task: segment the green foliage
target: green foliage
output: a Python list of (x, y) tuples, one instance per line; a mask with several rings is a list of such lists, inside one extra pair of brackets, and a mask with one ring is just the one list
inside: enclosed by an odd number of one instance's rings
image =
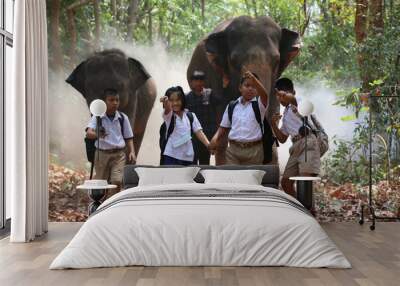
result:
[(345, 140), (334, 137), (333, 142), (335, 149), (323, 160), (323, 166), (326, 176), (333, 182), (337, 184), (342, 184), (349, 182), (363, 184), (367, 184), (369, 179), (368, 174), (369, 167), (368, 154), (368, 135), (366, 131), (366, 127), (359, 123), (356, 129), (356, 136), (351, 140)]

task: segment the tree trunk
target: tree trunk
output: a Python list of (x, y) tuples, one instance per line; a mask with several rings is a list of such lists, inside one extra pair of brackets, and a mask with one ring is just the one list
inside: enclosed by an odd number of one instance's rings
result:
[[(171, 40), (172, 36), (171, 33), (171, 29), (168, 29), (167, 37), (166, 41), (167, 39), (167, 47), (168, 49), (171, 45)], [(175, 20), (175, 12), (172, 12), (172, 14), (170, 22), (173, 23)]]
[(112, 22), (112, 26), (115, 28), (117, 28), (117, 0), (111, 0), (111, 6)]
[(257, 4), (256, 0), (252, 0), (252, 1), (254, 12), (255, 17), (258, 17), (258, 13)]
[(159, 39), (163, 39), (163, 34), (164, 22), (164, 18), (162, 14), (160, 12), (159, 14), (159, 24), (158, 37)]
[(93, 0), (94, 9), (95, 25), (95, 48), (97, 51), (100, 47), (100, 10), (99, 1), (97, 0)]
[(76, 62), (76, 53), (77, 41), (77, 37), (76, 28), (74, 20), (75, 12), (71, 9), (72, 10), (67, 10), (68, 24), (68, 32), (70, 40), (69, 54), (70, 64), (72, 66), (74, 66)]
[(116, 0), (116, 19), (117, 21), (121, 21), (121, 11), (120, 9), (121, 5), (121, 1), (123, 0)]
[(150, 44), (153, 42), (153, 31), (152, 14), (152, 9), (149, 9), (148, 14), (148, 37)]
[(89, 23), (87, 23), (81, 31), (80, 36), (80, 41), (84, 42), (83, 43), (83, 45), (84, 53), (81, 55), (85, 57), (86, 57), (93, 53), (95, 50), (95, 42), (92, 38), (91, 32), (91, 28)]
[(370, 0), (370, 15), (369, 19), (370, 31), (375, 34), (383, 32), (384, 24), (383, 15), (384, 17), (383, 4), (383, 0)]
[[(368, 0), (356, 0), (355, 26), (355, 30), (356, 42), (359, 47), (363, 44), (367, 36), (367, 30)], [(357, 57), (363, 89), (368, 89), (369, 77), (366, 67), (365, 60), (366, 56), (363, 52), (359, 50)]]
[(129, 4), (128, 11), (127, 31), (127, 41), (130, 42), (132, 41), (133, 37), (133, 33), (134, 27), (137, 21), (139, 2), (139, 0), (131, 0)]
[(356, 3), (355, 25), (356, 42), (357, 44), (361, 44), (365, 40), (367, 33), (367, 25), (368, 5), (368, 0), (357, 0)]
[(248, 14), (251, 15), (252, 11), (251, 10), (250, 4), (249, 4), (248, 0), (245, 0), (246, 9)]
[(202, 22), (204, 25), (205, 19), (205, 0), (201, 0), (201, 12)]
[(369, 81), (381, 78), (383, 76), (381, 66), (383, 54), (381, 38), (381, 35), (383, 35), (384, 25), (383, 14), (384, 16), (383, 7), (383, 0), (370, 0), (369, 11), (369, 16), (368, 27), (369, 35), (372, 39), (376, 39), (374, 45), (371, 50), (371, 53), (367, 56), (368, 61), (369, 73)]
[(76, 60), (77, 36), (76, 27), (74, 19), (75, 17), (75, 10), (80, 7), (92, 1), (93, 0), (79, 0), (67, 7), (67, 21), (68, 33), (70, 36), (70, 46), (68, 56), (69, 54), (70, 61), (70, 65), (73, 66), (76, 64), (77, 58)]
[(49, 39), (50, 49), (51, 55), (49, 59), (49, 65), (52, 70), (56, 72), (61, 72), (63, 68), (64, 63), (63, 62), (63, 55), (62, 51), (59, 31), (60, 25), (60, 12), (61, 0), (55, 0), (49, 1), (50, 7), (50, 20), (49, 24), (50, 26), (49, 35)]
[(324, 21), (326, 24), (329, 20), (329, 16), (327, 10), (327, 5), (326, 0), (321, 0), (319, 5), (321, 12), (323, 16)]
[(301, 26), (300, 32), (300, 36), (303, 36), (308, 26), (310, 21), (311, 13), (308, 13), (307, 4), (307, 0), (304, 0), (303, 5), (304, 22), (303, 23)]

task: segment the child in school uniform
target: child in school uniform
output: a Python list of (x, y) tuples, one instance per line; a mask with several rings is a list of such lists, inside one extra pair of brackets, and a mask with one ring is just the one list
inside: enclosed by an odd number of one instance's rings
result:
[(196, 136), (198, 140), (208, 148), (209, 144), (209, 140), (203, 132), (202, 127), (196, 115), (193, 113), (185, 109), (185, 95), (183, 89), (179, 86), (168, 88), (165, 94), (166, 95), (159, 100), (163, 103), (164, 110), (162, 115), (166, 126), (166, 134), (160, 134), (166, 137), (166, 144), (162, 148), (162, 158), (160, 163), (163, 165), (182, 165), (186, 166), (191, 165), (194, 163), (195, 156), (192, 141), (192, 135)]
[[(96, 133), (96, 117), (93, 115), (86, 129), (86, 136), (90, 139), (96, 139), (95, 145), (96, 149), (95, 158), (100, 158), (99, 162), (96, 161), (95, 166), (95, 179), (101, 179), (106, 180), (110, 183), (120, 186), (122, 183), (122, 175), (123, 169), (127, 161), (130, 163), (136, 163), (136, 157), (133, 142), (133, 134), (129, 119), (126, 114), (118, 111), (119, 105), (119, 93), (114, 89), (105, 89), (103, 97), (107, 107), (106, 112), (101, 118), (100, 138), (97, 138)], [(124, 152), (126, 148), (128, 152)], [(97, 153), (101, 154), (99, 157)]]
[[(226, 108), (220, 126), (210, 142), (210, 150), (215, 150), (220, 143), (222, 139), (228, 135), (229, 146), (226, 150), (226, 164), (231, 165), (258, 165), (263, 163), (264, 156), (263, 143), (262, 139), (263, 133), (255, 113), (257, 107), (260, 114), (260, 121), (264, 119), (267, 110), (268, 100), (268, 95), (264, 87), (255, 74), (248, 71), (241, 78), (239, 90), (241, 95), (235, 104), (232, 115), (232, 121), (229, 117), (229, 104)], [(255, 108), (252, 102), (257, 103)]]
[[(290, 155), (281, 180), (282, 187), (285, 192), (295, 197), (294, 184), (295, 183), (288, 178), (295, 176), (317, 176), (320, 170), (320, 151), (316, 136), (312, 133), (311, 133), (309, 128), (304, 129), (303, 124), (303, 120), (297, 109), (297, 101), (295, 95), (295, 91), (293, 83), (289, 78), (281, 78), (276, 82), (275, 87), (276, 95), (281, 105), (285, 107), (283, 114), (283, 116), (278, 113), (273, 115), (271, 123), (272, 128), (276, 137), (280, 143), (285, 143), (289, 136), (293, 144), (292, 145), (289, 150)], [(307, 161), (305, 161), (305, 136), (307, 136)], [(278, 124), (282, 117), (282, 124), (279, 129)]]

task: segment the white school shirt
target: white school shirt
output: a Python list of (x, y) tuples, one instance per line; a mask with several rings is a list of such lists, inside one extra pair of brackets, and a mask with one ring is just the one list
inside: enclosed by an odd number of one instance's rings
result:
[[(173, 131), (168, 139), (165, 149), (163, 154), (172, 157), (176, 159), (187, 161), (194, 161), (194, 151), (191, 139), (191, 130), (190, 123), (189, 119), (187, 115), (187, 110), (185, 110), (183, 114), (182, 118), (175, 114), (171, 111), (167, 114), (162, 113), (163, 118), (166, 124), (166, 130), (168, 130), (173, 115), (175, 118), (175, 123)], [(196, 115), (193, 113), (193, 133), (203, 129)]]
[[(229, 131), (228, 139), (241, 142), (251, 142), (261, 140), (262, 136), (262, 132), (259, 124), (257, 121), (251, 102), (242, 103), (242, 96), (241, 96), (233, 111), (232, 118), (232, 122), (230, 122), (228, 114), (228, 105), (224, 113), (220, 126), (226, 128), (231, 128), (230, 133)], [(259, 107), (262, 120), (264, 119), (267, 109), (263, 104), (260, 97), (251, 99), (251, 101), (258, 101), (258, 105)]]
[(288, 136), (294, 137), (295, 136), (299, 134), (299, 128), (303, 126), (303, 122), (301, 117), (299, 113), (295, 113), (292, 108), (293, 108), (293, 105), (289, 104), (290, 105), (286, 106), (284, 112), (283, 111), (282, 124), (280, 130), (283, 133)]
[[(125, 147), (125, 140), (133, 138), (133, 134), (129, 119), (125, 114), (116, 111), (116, 113), (113, 119), (111, 119), (106, 115), (101, 116), (101, 123), (104, 128), (107, 135), (103, 138), (100, 138), (100, 148), (98, 146), (98, 139), (95, 143), (96, 148), (103, 150), (120, 149)], [(87, 127), (96, 130), (96, 117), (92, 116), (91, 120), (89, 122)], [(121, 127), (119, 120), (123, 115), (123, 133)]]

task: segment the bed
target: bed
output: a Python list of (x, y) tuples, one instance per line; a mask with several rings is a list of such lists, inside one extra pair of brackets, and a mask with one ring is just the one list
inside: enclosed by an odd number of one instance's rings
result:
[(201, 166), (202, 170), (209, 169), (242, 170), (264, 170), (265, 174), (262, 178), (261, 185), (229, 183), (204, 183), (204, 179), (199, 172), (192, 183), (166, 184), (143, 186), (138, 185), (139, 179), (136, 169), (141, 166), (126, 166), (124, 172), (124, 190), (105, 201), (81, 228), (72, 240), (50, 265), (50, 269), (112, 267), (138, 265), (151, 266), (272, 266), (350, 268), (350, 263), (309, 212), (296, 200), (277, 189), (279, 178), (279, 170), (277, 166)]

